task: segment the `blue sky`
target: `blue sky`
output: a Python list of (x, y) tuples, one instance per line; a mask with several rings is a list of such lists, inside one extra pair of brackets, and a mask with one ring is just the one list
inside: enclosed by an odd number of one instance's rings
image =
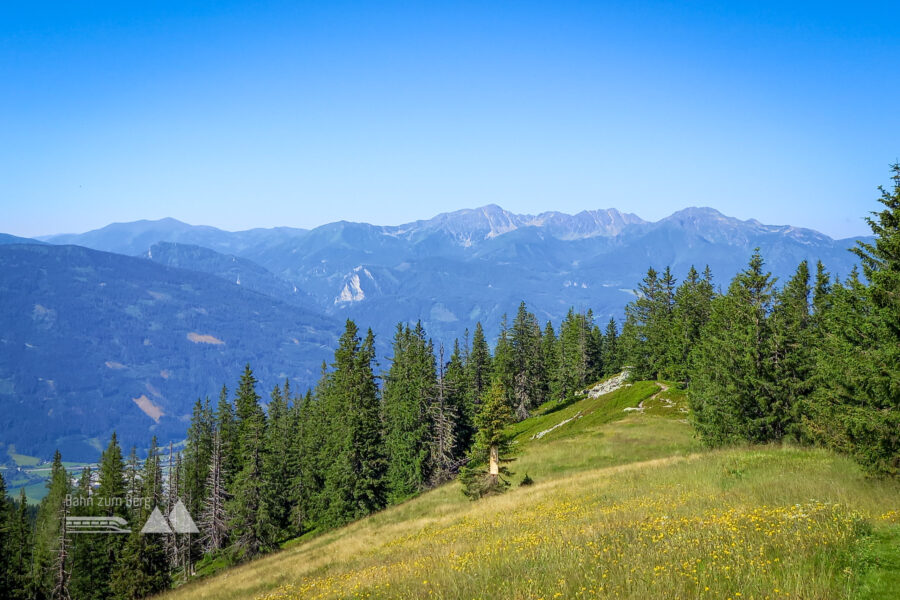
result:
[(393, 224), (493, 202), (517, 212), (615, 207), (654, 220), (686, 206), (707, 205), (733, 216), (812, 227), (839, 238), (868, 232), (861, 218), (878, 207), (876, 185), (888, 183), (888, 165), (900, 158), (900, 77), (900, 7), (899, 3), (757, 2), (528, 2), (380, 3), (217, 2), (40, 2), (0, 3), (0, 231), (22, 235), (85, 231), (111, 222), (168, 216), (229, 229), (282, 225), (310, 227), (341, 219)]

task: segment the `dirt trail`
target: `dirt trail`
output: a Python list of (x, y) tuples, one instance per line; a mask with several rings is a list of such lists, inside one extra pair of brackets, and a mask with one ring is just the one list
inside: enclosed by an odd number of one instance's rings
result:
[[(660, 389), (659, 391), (649, 398), (650, 401), (656, 399), (659, 394), (668, 390), (670, 385), (657, 381), (656, 384)], [(643, 410), (644, 406), (644, 400), (641, 400), (637, 408)]]

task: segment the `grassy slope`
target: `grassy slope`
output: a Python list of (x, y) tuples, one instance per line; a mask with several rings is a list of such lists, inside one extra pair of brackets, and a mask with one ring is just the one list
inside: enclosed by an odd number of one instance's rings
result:
[[(899, 535), (900, 486), (867, 480), (849, 460), (819, 450), (767, 447), (701, 452), (677, 407), (680, 399), (676, 389), (654, 397), (658, 389), (654, 383), (641, 382), (605, 397), (581, 401), (557, 411), (544, 406), (543, 414), (513, 427), (521, 453), (512, 465), (516, 482), (527, 472), (537, 484), (514, 488), (505, 495), (472, 503), (463, 498), (455, 482), (341, 529), (307, 540), (279, 553), (171, 592), (166, 598), (564, 598), (595, 597), (670, 598), (889, 598), (896, 588), (896, 574), (888, 569)], [(536, 441), (531, 436), (579, 413), (584, 415)], [(622, 408), (635, 405), (645, 400), (645, 413), (624, 413)], [(676, 409), (664, 408), (663, 397), (676, 402)], [(876, 536), (862, 535), (874, 525)]]

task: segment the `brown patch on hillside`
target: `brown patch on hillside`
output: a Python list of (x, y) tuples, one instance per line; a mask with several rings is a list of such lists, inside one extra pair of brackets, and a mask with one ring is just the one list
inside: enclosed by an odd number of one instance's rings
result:
[(158, 423), (160, 418), (164, 413), (160, 407), (156, 405), (145, 395), (141, 395), (140, 397), (132, 399), (135, 404), (148, 416)]
[(216, 345), (224, 345), (225, 342), (211, 335), (207, 334), (200, 334), (195, 332), (191, 332), (187, 334), (187, 339), (195, 343), (202, 343)]

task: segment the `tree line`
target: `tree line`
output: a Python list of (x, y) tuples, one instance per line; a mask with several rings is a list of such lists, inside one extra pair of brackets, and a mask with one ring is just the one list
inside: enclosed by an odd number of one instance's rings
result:
[(800, 263), (792, 277), (779, 289), (757, 248), (746, 269), (734, 277), (725, 291), (715, 289), (708, 269), (701, 275), (692, 267), (679, 286), (669, 268), (660, 273), (651, 268), (638, 287), (638, 298), (628, 305), (620, 343), (624, 363), (630, 365), (633, 377), (667, 379), (683, 382), (688, 392), (692, 423), (701, 439), (713, 446), (742, 442), (760, 443), (787, 440), (825, 446), (851, 455), (871, 473), (884, 476), (900, 475), (900, 196), (900, 165), (892, 166), (893, 190), (880, 189), (883, 209), (867, 219), (875, 238), (873, 243), (861, 242), (852, 250), (861, 259), (862, 277), (856, 268), (844, 280), (830, 274), (820, 261), (813, 272), (806, 260)]
[[(49, 598), (142, 598), (183, 581), (272, 551), (283, 541), (311, 531), (336, 527), (407, 499), (462, 474), (466, 494), (473, 498), (500, 491), (509, 483), (507, 425), (548, 401), (570, 401), (579, 389), (619, 369), (618, 332), (614, 319), (601, 330), (590, 313), (570, 310), (557, 331), (549, 321), (542, 326), (523, 301), (510, 325), (505, 316), (492, 350), (479, 323), (448, 349), (428, 338), (422, 323), (397, 325), (388, 368), (379, 372), (373, 331), (363, 332), (349, 319), (330, 364), (324, 364), (317, 387), (297, 395), (288, 381), (273, 387), (264, 403), (250, 365), (245, 368), (232, 395), (224, 385), (215, 404), (208, 398), (196, 401), (183, 447), (162, 453), (155, 437), (142, 461), (134, 447), (126, 458), (114, 434), (94, 471), (85, 467), (77, 481), (71, 481), (58, 451), (53, 459), (47, 492), (34, 519), (27, 518), (24, 498), (0, 505), (0, 592), (0, 596), (33, 600)], [(199, 533), (140, 534), (155, 507), (166, 516), (180, 499), (196, 523)], [(73, 535), (64, 528), (68, 516), (120, 517), (130, 523), (131, 533), (116, 535)]]

